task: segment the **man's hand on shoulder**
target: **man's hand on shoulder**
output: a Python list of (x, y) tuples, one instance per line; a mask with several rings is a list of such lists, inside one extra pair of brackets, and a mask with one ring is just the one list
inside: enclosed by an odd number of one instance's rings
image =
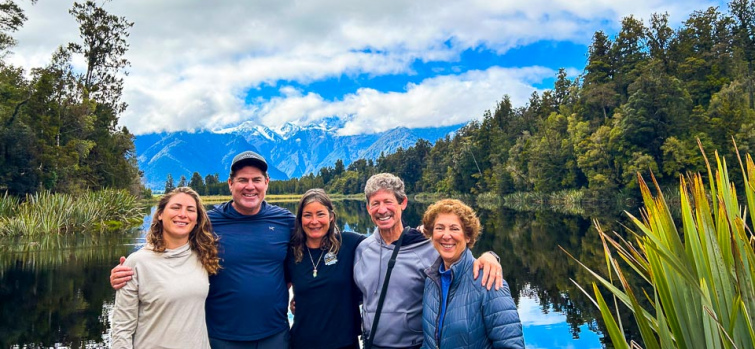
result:
[(502, 268), (498, 256), (491, 251), (483, 253), (474, 263), (473, 268), (473, 276), (476, 281), (479, 275), (479, 269), (482, 267), (483, 271), (481, 280), (481, 284), (489, 290), (494, 286), (496, 290), (499, 290), (503, 283)]
[(110, 283), (113, 288), (117, 290), (123, 287), (132, 277), (134, 273), (131, 267), (125, 266), (123, 264), (127, 258), (121, 256), (119, 264), (111, 270), (110, 279)]

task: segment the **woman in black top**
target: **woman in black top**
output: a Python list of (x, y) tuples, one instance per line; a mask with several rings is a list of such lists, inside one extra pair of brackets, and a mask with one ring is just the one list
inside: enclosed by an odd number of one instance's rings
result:
[(299, 203), (296, 218), (296, 229), (291, 241), (291, 246), (286, 262), (286, 270), (287, 280), (292, 284), (295, 301), (295, 311), (290, 343), (292, 348), (330, 349), (335, 348), (358, 348), (358, 337), (361, 331), (361, 320), (359, 310), (361, 295), (353, 280), (353, 264), (356, 247), (366, 237), (352, 232), (339, 232), (335, 223), (336, 215), (331, 201), (323, 189), (311, 189), (304, 194)]

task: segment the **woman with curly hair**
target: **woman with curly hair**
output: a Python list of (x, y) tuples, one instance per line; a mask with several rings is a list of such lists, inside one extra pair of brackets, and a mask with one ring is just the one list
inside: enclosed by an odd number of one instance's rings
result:
[(126, 259), (125, 264), (133, 269), (134, 274), (124, 287), (117, 291), (112, 321), (112, 348), (146, 348), (157, 347), (210, 348), (205, 319), (204, 302), (209, 290), (208, 275), (216, 274), (220, 268), (215, 236), (200, 197), (195, 191), (187, 187), (179, 187), (163, 196), (159, 202), (146, 238), (147, 244)]
[(443, 199), (428, 207), (423, 217), (424, 232), (440, 255), (434, 264), (425, 270), (426, 276), (423, 301), (423, 327), (424, 339), (422, 348), (525, 348), (521, 324), (516, 306), (512, 298), (508, 284), (504, 280), (502, 288), (488, 292), (483, 286), (473, 280), (471, 270), (474, 259), (470, 250), (474, 245), (481, 231), (481, 224), (473, 209), (457, 199)]
[(359, 309), (361, 294), (353, 280), (353, 264), (356, 247), (366, 237), (352, 232), (340, 232), (336, 226), (336, 216), (331, 200), (322, 189), (310, 189), (301, 198), (298, 206), (295, 229), (290, 245), (291, 249), (286, 261), (286, 275), (293, 288), (295, 303), (294, 321), (291, 330), (291, 348), (311, 348), (315, 349), (336, 348), (358, 348), (358, 337), (361, 323)]

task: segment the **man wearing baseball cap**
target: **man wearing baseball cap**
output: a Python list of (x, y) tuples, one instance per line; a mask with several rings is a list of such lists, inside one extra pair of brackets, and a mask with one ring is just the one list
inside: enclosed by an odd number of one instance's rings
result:
[[(219, 246), (218, 250), (222, 268), (217, 275), (210, 276), (210, 290), (205, 304), (207, 328), (212, 349), (255, 348), (288, 348), (289, 325), (287, 317), (288, 293), (284, 273), (284, 264), (291, 232), (295, 225), (295, 216), (288, 210), (268, 203), (264, 200), (269, 181), (267, 161), (254, 151), (245, 151), (236, 155), (231, 162), (228, 184), (232, 197), (231, 201), (218, 205), (208, 213), (213, 229), (219, 237)], [(111, 273), (111, 285), (117, 289), (123, 286), (133, 273), (128, 267), (118, 265)]]

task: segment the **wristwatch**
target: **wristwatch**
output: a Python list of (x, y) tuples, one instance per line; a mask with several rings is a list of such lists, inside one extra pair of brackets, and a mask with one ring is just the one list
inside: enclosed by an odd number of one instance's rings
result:
[(491, 251), (487, 251), (487, 252), (484, 253), (488, 253), (494, 256), (497, 260), (500, 265), (500, 258), (495, 252)]

